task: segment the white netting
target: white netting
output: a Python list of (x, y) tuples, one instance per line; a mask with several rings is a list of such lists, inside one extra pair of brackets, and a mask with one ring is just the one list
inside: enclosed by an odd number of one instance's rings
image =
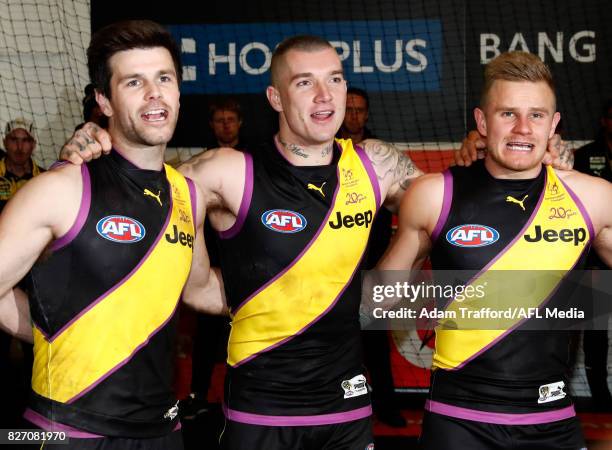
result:
[(3, 131), (6, 122), (17, 117), (24, 117), (34, 121), (37, 132), (38, 147), (33, 156), (41, 165), (48, 167), (56, 158), (59, 150), (76, 125), (81, 122), (82, 112), (81, 102), (84, 87), (88, 81), (86, 62), (86, 49), (90, 39), (90, 9), (88, 0), (0, 0), (0, 125)]

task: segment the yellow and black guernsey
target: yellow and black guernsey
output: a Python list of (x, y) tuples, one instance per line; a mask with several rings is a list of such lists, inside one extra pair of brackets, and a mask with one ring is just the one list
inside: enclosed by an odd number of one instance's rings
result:
[(380, 199), (378, 183), (370, 162), (362, 149), (354, 148), (350, 140), (337, 140), (331, 165), (298, 167), (289, 163), (273, 144), (265, 145), (246, 155), (246, 182), (241, 206), (235, 225), (221, 234), (221, 264), (232, 320), (228, 349), (228, 374), (226, 380), (225, 413), (230, 420), (258, 425), (291, 426), (343, 423), (371, 415), (370, 403), (362, 367), (358, 315), (360, 296), (360, 266)]
[(27, 280), (34, 335), (34, 361), (30, 407), (25, 417), (40, 427), (70, 430), (74, 437), (103, 436), (139, 438), (161, 436), (175, 429), (178, 421), (176, 403), (173, 393), (173, 350), (176, 328), (176, 308), (192, 262), (195, 200), (193, 184), (168, 165), (162, 171), (140, 170), (114, 151), (110, 155), (82, 166), (83, 190), (81, 205), (77, 219), (67, 234), (53, 243), (50, 256), (35, 264)]
[[(444, 201), (441, 215), (432, 236), (432, 264), (434, 269), (473, 271), (472, 285), (479, 285), (495, 272), (520, 270), (538, 275), (537, 282), (527, 290), (516, 284), (505, 286), (496, 295), (496, 303), (500, 298), (508, 305), (524, 308), (553, 308), (564, 303), (571, 288), (567, 278), (572, 269), (583, 267), (588, 247), (593, 235), (592, 224), (581, 202), (550, 167), (543, 167), (537, 178), (526, 180), (505, 180), (493, 178), (486, 169), (484, 163), (480, 162), (469, 168), (452, 168), (444, 173)], [(457, 321), (455, 330), (438, 326), (428, 411), (464, 419), (506, 425), (528, 425), (558, 421), (576, 415), (567, 391), (571, 333), (567, 331), (538, 331), (528, 328), (533, 319), (518, 315), (499, 329), (461, 329), (461, 322)], [(458, 300), (452, 300), (446, 309), (451, 310), (460, 308)], [(480, 306), (486, 307), (494, 299), (485, 295)], [(509, 271), (508, 280), (517, 279)]]

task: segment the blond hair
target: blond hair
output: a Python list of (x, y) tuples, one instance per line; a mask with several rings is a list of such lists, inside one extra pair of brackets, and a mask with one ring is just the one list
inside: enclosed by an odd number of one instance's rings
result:
[(481, 108), (486, 104), (488, 94), (494, 82), (498, 80), (511, 81), (545, 82), (555, 95), (555, 87), (552, 75), (549, 69), (539, 57), (533, 54), (521, 51), (514, 51), (501, 54), (487, 64), (484, 73), (484, 84), (482, 90), (480, 101)]

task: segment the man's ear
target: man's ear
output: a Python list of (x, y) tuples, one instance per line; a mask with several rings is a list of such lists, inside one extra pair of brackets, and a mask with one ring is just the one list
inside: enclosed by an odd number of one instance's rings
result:
[(280, 95), (277, 89), (273, 86), (268, 86), (266, 90), (266, 95), (270, 104), (275, 111), (279, 112), (283, 111), (282, 103), (280, 99)]
[(95, 95), (96, 101), (98, 104), (101, 110), (104, 114), (105, 116), (110, 117), (113, 115), (113, 111), (110, 102), (106, 96), (96, 89), (95, 91)]
[(552, 124), (551, 125), (551, 129), (549, 135), (549, 139), (552, 138), (556, 131), (556, 128), (561, 118), (561, 116), (559, 112), (555, 112), (553, 116)]
[(479, 132), (481, 136), (486, 137), (487, 135), (486, 119), (484, 111), (477, 107), (477, 108), (474, 109), (474, 116), (478, 132)]

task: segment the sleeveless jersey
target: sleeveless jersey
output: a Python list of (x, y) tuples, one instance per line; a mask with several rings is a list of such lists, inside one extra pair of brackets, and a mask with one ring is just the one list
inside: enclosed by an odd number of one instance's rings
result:
[[(550, 167), (543, 168), (538, 177), (530, 180), (504, 180), (492, 178), (481, 161), (469, 168), (453, 168), (444, 173), (444, 200), (442, 213), (432, 235), (432, 265), (434, 269), (475, 271), (470, 283), (476, 286), (493, 279), (493, 273), (500, 271), (521, 271), (537, 275), (537, 288), (524, 289), (516, 272), (507, 272), (507, 282), (496, 296), (496, 308), (502, 305), (530, 308), (553, 307), (564, 303), (569, 286), (566, 279), (570, 270), (583, 266), (587, 249), (593, 236), (592, 224), (580, 201)], [(570, 359), (570, 331), (537, 331), (525, 330), (530, 320), (517, 316), (498, 330), (437, 328), (430, 396), (428, 410), (467, 419), (506, 424), (530, 424), (554, 421), (574, 415), (570, 399), (563, 390), (568, 388), (566, 376)], [(460, 303), (453, 299), (446, 310), (458, 310)], [(473, 307), (487, 307), (487, 295)], [(561, 216), (553, 213), (562, 209), (566, 213)], [(557, 398), (546, 397), (556, 390)], [(456, 320), (459, 328), (466, 323)], [(553, 272), (560, 276), (546, 276)]]
[(34, 336), (34, 362), (30, 408), (25, 417), (45, 429), (53, 422), (97, 435), (135, 438), (160, 436), (172, 431), (177, 426), (176, 403), (173, 393), (173, 350), (176, 327), (176, 307), (190, 269), (194, 235), (194, 185), (168, 165), (162, 171), (140, 170), (114, 151), (110, 155), (82, 166), (83, 194), (77, 219), (67, 234), (53, 243), (48, 256), (44, 256), (31, 270), (27, 281)]
[(281, 426), (339, 423), (367, 417), (371, 412), (361, 361), (360, 334), (358, 311), (360, 300), (360, 266), (376, 211), (381, 202), (378, 182), (370, 162), (362, 149), (354, 148), (350, 140), (337, 140), (332, 165), (300, 167), (291, 165), (273, 145), (262, 146), (252, 155), (246, 154), (247, 167), (245, 191), (235, 225), (221, 235), (221, 265), (232, 318), (232, 326), (228, 347), (228, 375), (226, 379), (226, 415), (231, 420), (253, 424)]

